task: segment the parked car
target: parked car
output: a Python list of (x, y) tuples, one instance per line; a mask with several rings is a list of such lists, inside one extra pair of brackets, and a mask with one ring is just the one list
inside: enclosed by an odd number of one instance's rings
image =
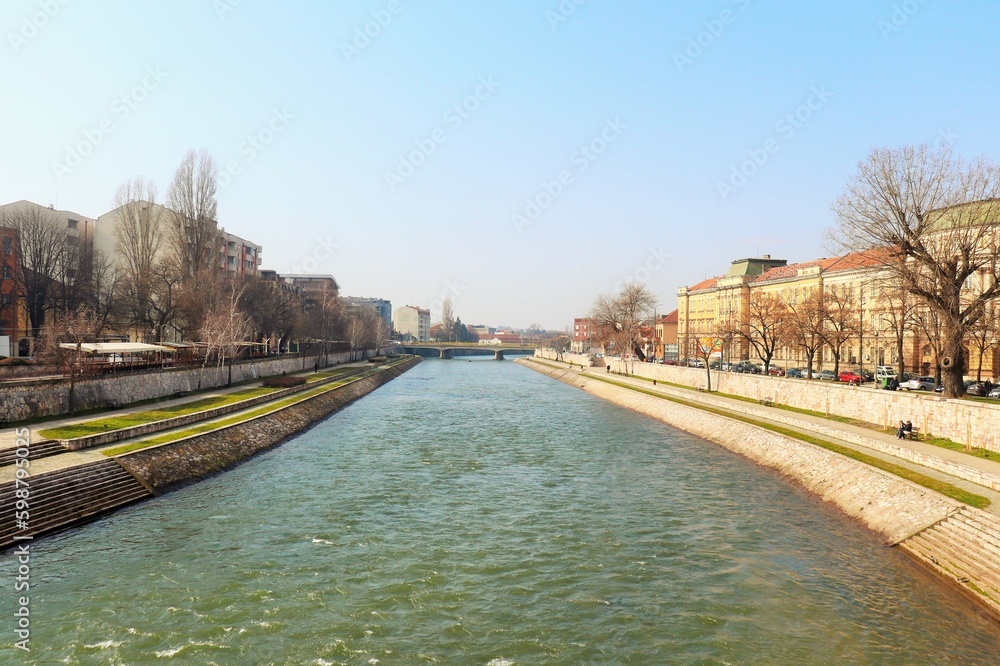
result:
[(739, 362), (733, 366), (732, 371), (751, 374), (760, 374), (762, 371), (761, 367), (747, 360)]
[(858, 371), (854, 370), (847, 370), (840, 373), (838, 377), (839, 381), (842, 382), (856, 384), (860, 384), (868, 380), (866, 377)]
[(768, 369), (767, 373), (768, 375), (781, 377), (786, 375), (786, 371), (778, 366), (771, 365)]
[(818, 373), (813, 374), (814, 378), (822, 380), (830, 381), (834, 380), (836, 376), (832, 370), (823, 370)]
[(989, 391), (986, 384), (982, 382), (973, 382), (967, 386), (966, 391), (967, 395), (986, 397)]
[(900, 389), (911, 390), (934, 391), (937, 385), (933, 377), (925, 376), (916, 376), (900, 384)]
[(1000, 398), (1000, 386), (997, 387), (992, 389), (989, 394), (988, 397), (993, 398)]
[(805, 374), (802, 369), (798, 368), (790, 368), (786, 370), (786, 377), (793, 378), (801, 378), (805, 376)]

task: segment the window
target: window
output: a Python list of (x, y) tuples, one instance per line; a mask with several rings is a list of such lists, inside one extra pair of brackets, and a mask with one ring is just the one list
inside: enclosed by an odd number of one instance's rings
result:
[(10, 266), (4, 264), (2, 273), (3, 279), (10, 279), (12, 278), (12, 274)]
[(69, 219), (68, 222), (68, 228), (74, 230), (78, 228), (78, 221), (73, 219)]
[(8, 236), (3, 238), (3, 252), (6, 256), (12, 254), (12, 239)]

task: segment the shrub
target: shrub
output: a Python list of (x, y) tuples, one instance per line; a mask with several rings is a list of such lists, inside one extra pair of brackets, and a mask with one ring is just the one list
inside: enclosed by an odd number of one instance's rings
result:
[(26, 366), (35, 365), (35, 361), (31, 359), (20, 357), (11, 357), (9, 358), (3, 358), (0, 362), (0, 366)]
[(382, 356), (373, 356), (375, 357), (370, 357), (368, 360), (369, 363), (383, 363), (386, 361), (386, 357)]
[(288, 388), (302, 385), (306, 383), (306, 378), (298, 376), (281, 376), (265, 379), (262, 384), (264, 387), (273, 388)]

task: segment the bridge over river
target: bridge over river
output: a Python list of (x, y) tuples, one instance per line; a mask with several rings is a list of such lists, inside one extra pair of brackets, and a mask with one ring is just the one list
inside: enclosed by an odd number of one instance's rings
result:
[(436, 345), (423, 344), (419, 345), (401, 345), (403, 353), (415, 354), (427, 358), (451, 359), (456, 356), (472, 356), (493, 355), (495, 360), (505, 360), (505, 354), (524, 355), (530, 355), (534, 353), (536, 347), (528, 345), (482, 346), (450, 345), (444, 344)]

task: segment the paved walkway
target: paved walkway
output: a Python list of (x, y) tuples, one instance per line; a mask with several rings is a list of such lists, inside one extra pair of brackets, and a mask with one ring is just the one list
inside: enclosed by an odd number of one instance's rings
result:
[[(849, 440), (826, 436), (816, 432), (816, 426), (837, 430), (850, 435), (920, 453), (927, 456), (984, 472), (1000, 478), (1000, 461), (988, 460), (958, 451), (947, 449), (917, 440), (899, 440), (892, 434), (777, 407), (756, 404), (715, 393), (705, 393), (693, 389), (661, 384), (654, 386), (651, 380), (610, 373), (597, 368), (581, 368), (577, 365), (573, 371), (599, 379), (608, 379), (690, 402), (709, 403), (727, 405), (733, 409), (735, 418), (754, 418), (840, 445), (947, 482), (990, 499), (992, 504), (986, 511), (1000, 515), (1000, 493), (940, 470), (927, 467), (857, 443)], [(544, 362), (552, 366), (569, 369), (569, 364), (548, 360)], [(790, 418), (797, 422), (793, 427), (787, 423)], [(742, 413), (750, 408), (752, 415)]]
[[(263, 381), (255, 381), (223, 388), (213, 389), (191, 394), (184, 397), (146, 403), (79, 417), (68, 417), (37, 422), (27, 426), (30, 431), (30, 442), (35, 443), (45, 440), (39, 431), (72, 424), (105, 419), (112, 417), (174, 406), (214, 397), (228, 395), (236, 392), (261, 386)], [(132, 440), (124, 440), (103, 446), (63, 453), (30, 461), (30, 469), (32, 476), (90, 462), (107, 459), (102, 450), (120, 446)], [(0, 430), (0, 448), (7, 448), (15, 446), (16, 439), (15, 428), (23, 427), (13, 423)], [(0, 467), (0, 483), (12, 481), (15, 477), (15, 465)], [(349, 367), (371, 367), (367, 361), (360, 361), (322, 368), (320, 372)], [(311, 370), (293, 374), (309, 377), (315, 373)], [(230, 418), (234, 414), (226, 414), (223, 418)], [(258, 405), (247, 409), (257, 409)]]

